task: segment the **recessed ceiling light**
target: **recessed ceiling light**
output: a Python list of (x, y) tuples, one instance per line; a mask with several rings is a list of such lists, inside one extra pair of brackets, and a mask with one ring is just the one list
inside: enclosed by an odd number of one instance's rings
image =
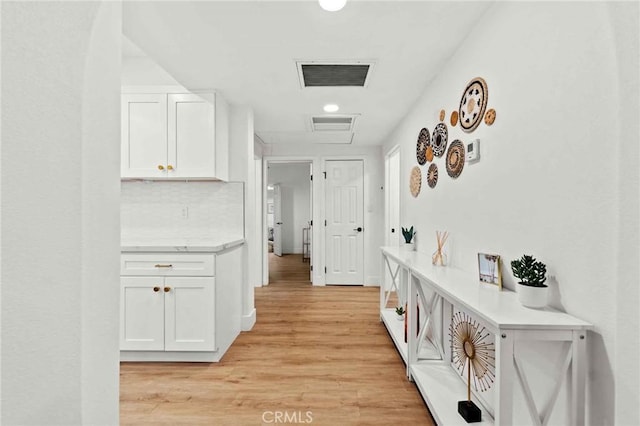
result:
[(323, 107), (323, 108), (325, 112), (329, 113), (333, 113), (338, 111), (339, 110), (339, 106), (335, 104), (328, 104)]
[(327, 11), (331, 11), (332, 12), (341, 10), (345, 5), (346, 4), (346, 0), (319, 0), (319, 3), (322, 8)]

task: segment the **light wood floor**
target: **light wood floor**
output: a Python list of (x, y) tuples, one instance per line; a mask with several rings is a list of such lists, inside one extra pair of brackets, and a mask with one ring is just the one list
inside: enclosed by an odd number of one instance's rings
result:
[(241, 334), (219, 364), (180, 363), (121, 363), (121, 423), (125, 425), (151, 424), (202, 425), (251, 425), (274, 424), (276, 414), (294, 416), (299, 423), (319, 425), (433, 425), (426, 407), (413, 383), (407, 381), (404, 374), (404, 365), (379, 318), (378, 310), (379, 296), (378, 287), (311, 287), (308, 277), (308, 263), (302, 263), (299, 254), (270, 259), (271, 285), (256, 289), (257, 322), (252, 331)]

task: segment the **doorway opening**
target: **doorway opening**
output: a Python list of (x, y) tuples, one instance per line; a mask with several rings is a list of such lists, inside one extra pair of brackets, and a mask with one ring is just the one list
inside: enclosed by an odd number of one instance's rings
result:
[(275, 161), (269, 160), (266, 169), (266, 212), (267, 250), (266, 275), (269, 283), (275, 280), (279, 281), (283, 280), (283, 274), (289, 274), (286, 279), (312, 283), (312, 258), (311, 254), (313, 250), (312, 235), (313, 198), (312, 183), (312, 161)]

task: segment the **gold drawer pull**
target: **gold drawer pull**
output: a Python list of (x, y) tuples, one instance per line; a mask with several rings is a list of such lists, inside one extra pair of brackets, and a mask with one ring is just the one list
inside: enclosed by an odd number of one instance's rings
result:
[(171, 289), (171, 287), (164, 287), (164, 291), (165, 293), (170, 291)]
[(167, 170), (171, 171), (175, 169), (173, 167), (172, 165), (168, 165), (167, 168)]
[(171, 264), (156, 264), (155, 267), (158, 268), (171, 268), (174, 266)]
[(160, 170), (164, 170), (164, 166), (162, 165), (158, 165), (158, 169)]
[(158, 292), (160, 289), (161, 288), (157, 286), (156, 285), (153, 289), (154, 292)]

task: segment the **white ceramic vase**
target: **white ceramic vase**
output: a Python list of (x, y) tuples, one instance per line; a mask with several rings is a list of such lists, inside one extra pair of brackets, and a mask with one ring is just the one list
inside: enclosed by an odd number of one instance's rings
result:
[(404, 245), (407, 250), (411, 251), (415, 251), (415, 243), (411, 242), (413, 243), (405, 243)]
[(517, 288), (518, 299), (523, 306), (533, 308), (543, 308), (547, 306), (548, 290), (548, 286), (542, 287), (537, 287), (529, 286), (518, 283)]

